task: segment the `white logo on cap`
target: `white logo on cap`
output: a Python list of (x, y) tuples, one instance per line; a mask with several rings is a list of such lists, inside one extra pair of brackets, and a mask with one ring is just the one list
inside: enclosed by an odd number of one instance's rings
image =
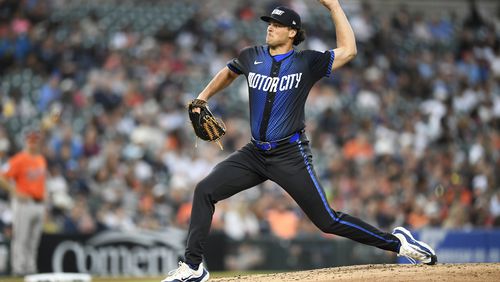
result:
[(293, 23), (291, 24), (296, 25), (296, 22), (294, 21), (291, 22)]
[(283, 10), (276, 9), (275, 8), (271, 14), (276, 14), (281, 16), (284, 12)]

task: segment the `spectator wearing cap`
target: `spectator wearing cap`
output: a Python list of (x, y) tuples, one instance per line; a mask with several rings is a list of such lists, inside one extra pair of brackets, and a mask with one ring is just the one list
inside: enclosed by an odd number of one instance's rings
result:
[(26, 133), (25, 138), (25, 149), (11, 157), (3, 167), (0, 176), (0, 187), (10, 191), (13, 217), (12, 228), (13, 232), (11, 257), (12, 273), (20, 276), (37, 272), (36, 263), (38, 246), (42, 232), (42, 228), (45, 210), (44, 204), (45, 194), (45, 181), (47, 164), (45, 158), (40, 154), (39, 147), (40, 141), (42, 137), (40, 131), (33, 130)]

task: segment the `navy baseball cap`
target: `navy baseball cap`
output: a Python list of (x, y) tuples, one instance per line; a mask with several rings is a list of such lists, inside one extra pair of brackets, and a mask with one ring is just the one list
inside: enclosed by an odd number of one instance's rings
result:
[(273, 20), (279, 23), (292, 28), (297, 29), (301, 29), (301, 20), (299, 15), (293, 10), (289, 8), (282, 6), (278, 6), (280, 7), (277, 7), (272, 11), (270, 16), (262, 16), (261, 19), (266, 22)]

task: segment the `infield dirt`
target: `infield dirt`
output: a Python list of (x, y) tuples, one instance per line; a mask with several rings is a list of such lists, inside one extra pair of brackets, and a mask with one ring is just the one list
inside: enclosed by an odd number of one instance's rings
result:
[(213, 279), (209, 280), (222, 282), (233, 281), (263, 282), (276, 281), (278, 282), (295, 281), (335, 282), (346, 281), (352, 282), (357, 281), (368, 282), (381, 281), (385, 282), (402, 281), (443, 281), (450, 282), (454, 281), (475, 282), (487, 282), (500, 281), (500, 263), (476, 263), (474, 264), (438, 264), (433, 266), (421, 265), (399, 265), (393, 264), (352, 266), (293, 272), (269, 274), (241, 276)]

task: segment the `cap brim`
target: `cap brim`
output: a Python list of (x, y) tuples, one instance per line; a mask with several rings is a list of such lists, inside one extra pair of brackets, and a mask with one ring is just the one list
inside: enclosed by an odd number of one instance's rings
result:
[(261, 16), (260, 19), (266, 22), (274, 21), (286, 26), (290, 26), (289, 25), (275, 18), (268, 16)]

